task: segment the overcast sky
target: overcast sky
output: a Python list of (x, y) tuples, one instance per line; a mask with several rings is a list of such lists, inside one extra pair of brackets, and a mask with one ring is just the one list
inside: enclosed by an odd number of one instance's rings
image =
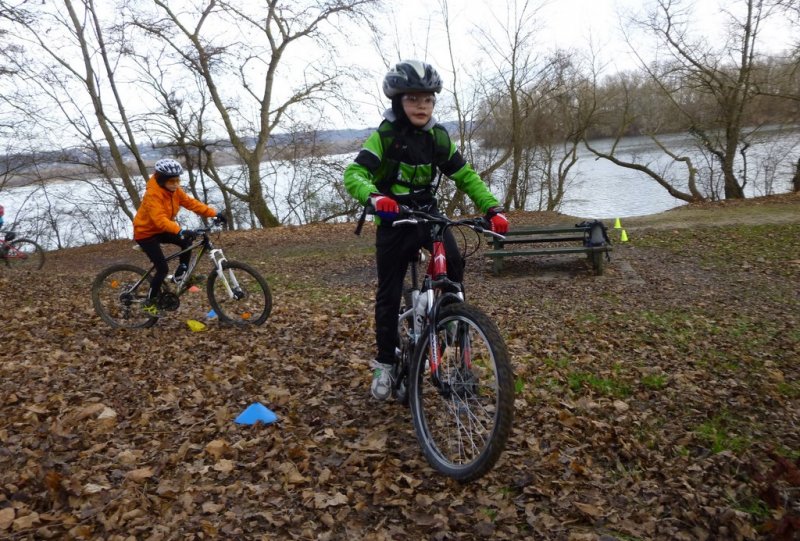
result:
[[(621, 18), (637, 13), (642, 14), (645, 7), (654, 5), (652, 0), (529, 0), (537, 10), (536, 51), (544, 52), (560, 48), (571, 48), (586, 52), (591, 42), (607, 71), (636, 69), (637, 61), (621, 32)], [(389, 57), (396, 58), (398, 48), (401, 58), (422, 58), (433, 64), (447, 77), (448, 55), (440, 11), (440, 2), (435, 0), (405, 0), (388, 4), (381, 23), (390, 29), (397, 29), (396, 36), (388, 35), (383, 47)], [(479, 57), (477, 27), (495, 28), (507, 18), (506, 0), (448, 0), (455, 55), (467, 73), (471, 67), (471, 61)], [(367, 127), (375, 123), (373, 119), (386, 104), (386, 99), (376, 102), (385, 67), (373, 43), (365, 43), (354, 39), (351, 54), (372, 73), (373, 80), (364, 82), (362, 89), (371, 84), (372, 95), (363, 101), (364, 118), (348, 118), (343, 121), (349, 127)], [(717, 42), (725, 31), (725, 17), (720, 6), (742, 4), (728, 0), (683, 0), (692, 10), (691, 26), (694, 30), (709, 38), (712, 43)], [(786, 51), (793, 39), (786, 24), (775, 18), (761, 37), (764, 52)], [(646, 56), (652, 39), (641, 33), (634, 34), (638, 52)], [(522, 5), (525, 0), (517, 0), (517, 4)]]

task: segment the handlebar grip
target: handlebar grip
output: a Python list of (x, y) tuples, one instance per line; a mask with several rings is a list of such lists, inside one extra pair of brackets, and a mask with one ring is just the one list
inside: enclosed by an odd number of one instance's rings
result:
[(396, 220), (392, 222), (392, 227), (395, 227), (399, 225), (415, 225), (419, 223), (419, 220), (412, 218), (406, 218), (404, 219)]

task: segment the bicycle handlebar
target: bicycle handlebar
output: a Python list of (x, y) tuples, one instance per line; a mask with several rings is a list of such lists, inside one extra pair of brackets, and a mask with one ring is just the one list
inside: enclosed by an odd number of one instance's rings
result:
[(453, 220), (445, 216), (434, 215), (418, 210), (401, 205), (400, 208), (400, 216), (410, 216), (407, 218), (402, 218), (392, 222), (392, 227), (403, 225), (415, 225), (421, 223), (438, 223), (450, 226), (466, 226), (478, 233), (484, 233), (503, 240), (505, 236), (491, 230), (491, 226), (486, 219), (482, 217), (472, 218), (467, 218), (459, 220)]
[(210, 232), (217, 227), (221, 226), (221, 222), (216, 217), (212, 219), (211, 223), (208, 227), (198, 228), (193, 230), (198, 236), (203, 235)]

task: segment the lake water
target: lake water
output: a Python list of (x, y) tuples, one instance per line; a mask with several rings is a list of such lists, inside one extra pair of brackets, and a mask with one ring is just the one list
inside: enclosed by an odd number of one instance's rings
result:
[[(687, 203), (673, 197), (653, 179), (645, 173), (618, 166), (605, 159), (596, 159), (595, 155), (583, 148), (575, 165), (574, 183), (567, 193), (567, 199), (560, 210), (565, 214), (597, 219), (647, 215), (662, 212)], [(748, 177), (754, 179), (744, 187), (746, 195), (750, 197), (789, 192), (791, 188), (791, 180), (800, 152), (800, 132), (796, 131), (776, 136), (765, 137), (755, 142), (748, 151)], [(615, 153), (619, 159), (648, 165), (659, 173), (664, 170), (671, 171), (676, 178), (686, 178), (685, 165), (676, 164), (647, 137), (633, 137), (622, 140)], [(707, 165), (693, 145), (693, 141), (685, 136), (670, 136), (663, 139), (671, 150), (681, 150), (691, 157), (696, 168)], [(612, 140), (600, 140), (590, 143), (601, 152), (609, 151)], [(765, 183), (767, 175), (776, 179), (769, 190)], [(776, 164), (775, 170), (766, 171), (764, 166), (767, 162)]]
[[(102, 241), (97, 232), (102, 232), (109, 238), (132, 238), (132, 228), (129, 220), (114, 209), (111, 199), (86, 182), (48, 183), (46, 192), (35, 187), (5, 188), (0, 196), (0, 201), (6, 208), (6, 226), (18, 221), (17, 230), (31, 236), (49, 249), (58, 246), (51, 228), (44, 224), (58, 223), (61, 246), (74, 246)], [(598, 159), (586, 149), (582, 149), (570, 175), (570, 184), (560, 212), (582, 218), (613, 219), (654, 214), (685, 204), (682, 200), (674, 198), (646, 174), (618, 166), (605, 159)], [(787, 192), (792, 188), (790, 182), (800, 151), (800, 130), (766, 138), (753, 144), (748, 153), (749, 177), (754, 179), (744, 188), (748, 197)], [(648, 165), (659, 172), (673, 172), (675, 178), (685, 178), (685, 169), (677, 165), (648, 139), (642, 138), (625, 138), (615, 151), (618, 158)], [(685, 149), (699, 168), (705, 164), (689, 138), (674, 136), (664, 139), (671, 149)], [(291, 178), (291, 171), (265, 165), (265, 175), (277, 173), (279, 178)], [(180, 214), (181, 224), (194, 228), (198, 222), (192, 213), (185, 211)], [(288, 200), (280, 181), (274, 183), (278, 201)], [(591, 142), (598, 150), (607, 151), (611, 144), (610, 139)], [(345, 163), (351, 161), (354, 154), (338, 156)], [(276, 215), (285, 216), (288, 212), (273, 208)], [(764, 164), (774, 164), (774, 170), (766, 168)], [(775, 179), (771, 185), (765, 181), (769, 178)]]

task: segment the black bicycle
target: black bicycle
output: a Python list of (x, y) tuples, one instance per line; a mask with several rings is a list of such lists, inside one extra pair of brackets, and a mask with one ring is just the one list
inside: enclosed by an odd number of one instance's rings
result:
[(418, 261), (410, 264), (410, 285), (404, 292), (404, 301), (400, 311), (398, 328), (400, 343), (393, 382), (393, 394), (401, 403), (409, 404), (418, 441), (430, 465), (439, 472), (462, 482), (474, 480), (491, 470), (503, 451), (512, 427), (514, 408), (514, 385), (508, 350), (496, 324), (480, 309), (465, 302), (463, 284), (449, 280), (443, 240), (445, 231), (451, 227), (467, 227), (479, 235), (485, 233), (495, 235), (483, 218), (455, 220), (415, 210), (403, 209), (404, 217), (394, 222), (393, 227), (430, 223), (433, 249), (420, 287), (418, 283)]
[[(172, 283), (171, 276), (164, 282), (155, 303), (159, 311), (171, 312), (179, 309), (181, 296), (199, 283), (195, 271), (202, 256), (207, 254), (212, 262), (212, 269), (205, 282), (205, 286), (209, 304), (221, 322), (245, 326), (263, 324), (270, 315), (272, 307), (272, 295), (267, 282), (258, 271), (246, 263), (227, 260), (221, 248), (215, 248), (208, 234), (220, 225), (215, 218), (210, 227), (194, 230), (198, 238), (188, 247), (167, 257), (167, 262), (176, 260), (181, 254), (199, 249), (193, 256), (186, 272), (178, 283)], [(154, 326), (159, 318), (145, 312), (142, 307), (147, 298), (155, 268), (151, 266), (148, 270), (129, 264), (115, 264), (101, 271), (94, 280), (91, 289), (92, 300), (96, 313), (112, 327), (143, 328)]]

